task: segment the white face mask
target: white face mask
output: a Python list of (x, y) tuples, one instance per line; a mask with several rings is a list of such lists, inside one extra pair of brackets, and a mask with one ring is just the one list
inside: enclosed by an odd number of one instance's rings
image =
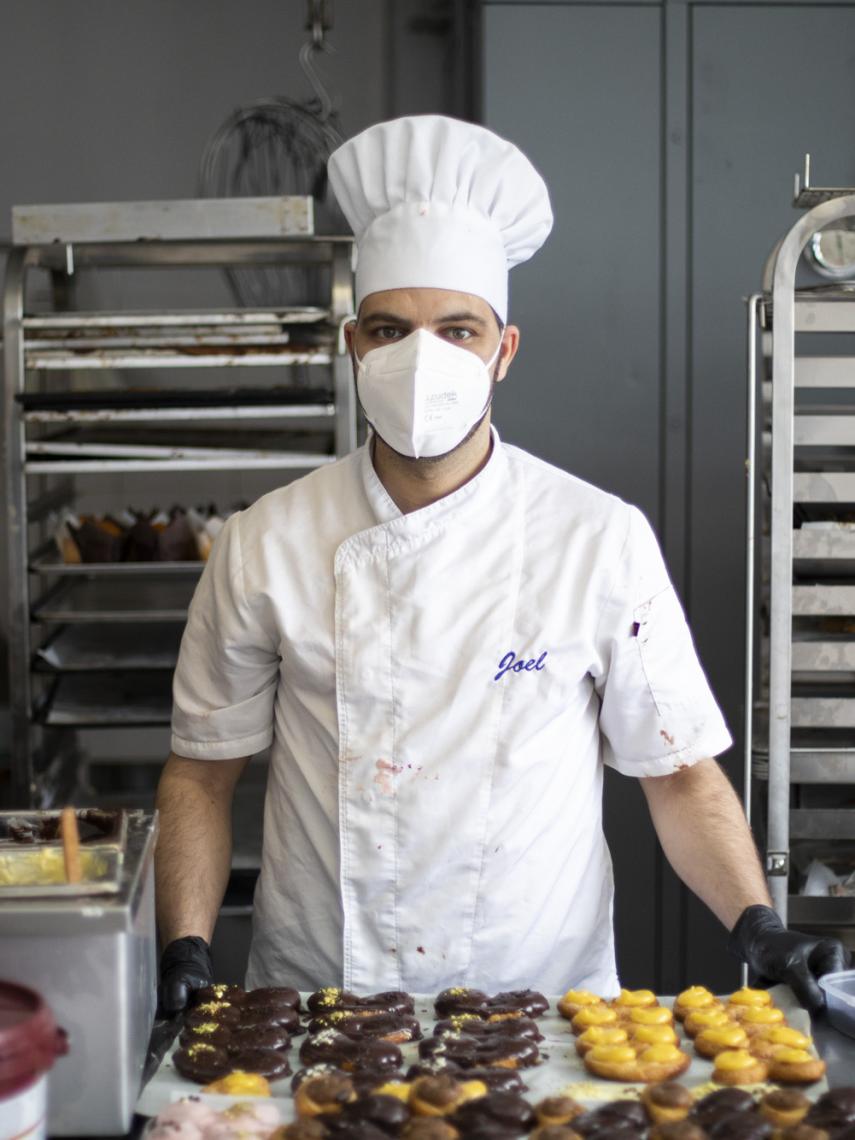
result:
[(455, 345), (423, 329), (418, 329), (401, 339), (369, 351), (361, 360), (357, 357), (357, 392), (368, 421), (379, 436), (397, 452), (414, 458), (439, 456), (453, 450), (486, 413), (492, 396), (491, 367), (499, 355), (501, 340), (493, 356), (486, 364), (473, 352)]

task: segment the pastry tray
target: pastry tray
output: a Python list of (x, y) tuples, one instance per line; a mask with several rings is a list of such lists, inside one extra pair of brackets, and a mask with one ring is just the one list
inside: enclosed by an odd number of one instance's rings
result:
[[(557, 1013), (556, 999), (550, 998), (550, 1012), (536, 1020), (545, 1039), (539, 1045), (542, 1061), (540, 1065), (519, 1071), (527, 1090), (523, 1095), (534, 1104), (545, 1097), (561, 1094), (570, 1096), (586, 1106), (592, 1106), (623, 1097), (639, 1095), (644, 1086), (592, 1078), (575, 1050), (575, 1039), (569, 1023)], [(247, 1097), (200, 1094), (200, 1087), (180, 1076), (172, 1063), (172, 1054), (178, 1046), (176, 1040), (170, 1047), (161, 1064), (139, 1097), (136, 1112), (152, 1117), (173, 1101), (195, 1094), (218, 1110), (243, 1100)], [(679, 1026), (680, 1046), (692, 1057), (691, 1065), (677, 1080), (688, 1087), (707, 1086), (711, 1089), (712, 1061), (698, 1057)], [(776, 986), (770, 991), (777, 1006), (782, 1009), (790, 1025), (808, 1035), (811, 1031), (809, 1015), (798, 1004), (787, 986)], [(284, 1123), (290, 1123), (295, 1117), (290, 1086), (292, 1076), (271, 1083), (272, 1101), (280, 1110)], [(432, 1035), (434, 1022), (433, 996), (415, 995), (416, 1011), (425, 1036)], [(401, 1047), (404, 1057), (399, 1079), (418, 1057), (418, 1043), (410, 1043)], [(298, 1055), (304, 1036), (293, 1039), (288, 1055), (293, 1072), (301, 1068)], [(813, 1099), (829, 1087), (824, 1078), (804, 1090)], [(671, 1006), (673, 997), (661, 997), (661, 1004)], [(302, 994), (303, 1006), (308, 995)]]

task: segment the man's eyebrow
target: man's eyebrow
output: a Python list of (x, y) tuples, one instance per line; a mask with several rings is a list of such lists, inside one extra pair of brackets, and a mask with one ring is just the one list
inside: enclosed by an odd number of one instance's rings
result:
[(409, 320), (398, 315), (380, 311), (382, 312), (373, 312), (366, 315), (363, 319), (366, 323), (377, 321), (381, 321), (385, 323), (391, 323), (403, 325), (407, 325), (411, 323)]
[(440, 324), (455, 322), (468, 323), (474, 323), (482, 326), (488, 324), (484, 318), (473, 312), (467, 311), (462, 311), (456, 313), (446, 314), (434, 320), (433, 323)]

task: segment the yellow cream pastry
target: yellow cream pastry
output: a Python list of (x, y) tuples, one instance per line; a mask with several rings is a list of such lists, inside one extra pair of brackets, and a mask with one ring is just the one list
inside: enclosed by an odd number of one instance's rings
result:
[(616, 1045), (628, 1043), (628, 1031), (624, 1028), (613, 1026), (591, 1026), (576, 1038), (576, 1052), (583, 1056), (590, 1048), (601, 1045)]
[(651, 1007), (634, 1007), (627, 1010), (623, 1017), (628, 1024), (645, 1025), (668, 1025), (673, 1023), (674, 1018), (671, 1010), (666, 1007), (656, 1005)]
[(705, 986), (693, 986), (683, 990), (674, 1000), (674, 1014), (681, 1021), (689, 1012), (710, 1007), (716, 1003), (716, 998)]
[(767, 990), (755, 989), (748, 987), (743, 987), (728, 997), (728, 1005), (741, 1007), (748, 1006), (768, 1006), (773, 1004), (771, 996)]
[(749, 1048), (754, 1055), (768, 1060), (773, 1056), (776, 1050), (781, 1047), (786, 1047), (804, 1050), (809, 1048), (811, 1044), (811, 1039), (797, 1030), (784, 1026), (773, 1026), (765, 1028), (751, 1036)]
[(781, 1010), (773, 1006), (746, 1006), (744, 1007), (734, 1007), (732, 1012), (734, 1017), (747, 1031), (751, 1035), (769, 1026), (785, 1026), (785, 1017)]
[(618, 1008), (634, 1008), (654, 1006), (658, 1004), (655, 994), (651, 991), (646, 989), (630, 990), (622, 988), (618, 997), (613, 1000), (612, 1005)]
[(715, 1057), (713, 1076), (714, 1081), (722, 1084), (733, 1085), (753, 1084), (763, 1082), (768, 1074), (768, 1067), (764, 1061), (755, 1057), (744, 1049), (723, 1051)]
[(603, 1003), (582, 1008), (571, 1020), (571, 1026), (576, 1035), (593, 1026), (618, 1025), (618, 1015), (616, 1011)]
[(722, 1005), (708, 1009), (693, 1011), (687, 1014), (683, 1022), (684, 1029), (688, 1036), (694, 1037), (704, 1029), (712, 1027), (733, 1024), (734, 1020), (728, 1014)]
[(716, 1056), (720, 1052), (728, 1050), (743, 1049), (747, 1047), (749, 1039), (745, 1030), (736, 1023), (722, 1026), (713, 1026), (703, 1030), (694, 1038), (695, 1051), (701, 1056), (709, 1058)]
[(629, 1025), (632, 1043), (641, 1045), (670, 1044), (677, 1044), (678, 1036), (672, 1025), (633, 1025)]
[(783, 1083), (813, 1083), (821, 1078), (825, 1071), (825, 1062), (813, 1056), (805, 1049), (795, 1048), (785, 1045), (777, 1045), (769, 1062), (769, 1075), (773, 1080)]
[(591, 1006), (605, 1004), (600, 996), (586, 990), (569, 990), (556, 1002), (560, 1015), (570, 1020), (583, 1008)]

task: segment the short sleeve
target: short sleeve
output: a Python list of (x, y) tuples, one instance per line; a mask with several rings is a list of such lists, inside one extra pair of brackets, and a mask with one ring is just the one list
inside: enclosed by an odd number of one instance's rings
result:
[(600, 619), (596, 645), (603, 672), (594, 678), (601, 701), (600, 724), (604, 747), (604, 762), (624, 774), (638, 777), (663, 776), (725, 751), (733, 742), (699, 661), (680, 602), (671, 583), (655, 536), (645, 517), (635, 508), (629, 508), (628, 530), (611, 592)]
[(173, 682), (172, 749), (178, 755), (193, 758), (219, 760), (251, 755), (269, 746), (273, 733), (273, 708), (279, 672), (279, 656), (264, 597), (247, 598), (240, 533), (240, 514), (235, 514), (226, 523), (212, 548), (210, 556), (192, 600)]

